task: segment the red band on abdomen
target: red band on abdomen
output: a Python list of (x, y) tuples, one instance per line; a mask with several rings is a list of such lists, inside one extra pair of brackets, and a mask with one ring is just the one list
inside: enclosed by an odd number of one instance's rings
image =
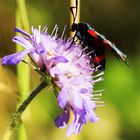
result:
[(94, 62), (98, 62), (98, 63), (104, 59), (105, 58), (105, 54), (104, 54), (100, 56), (95, 56), (94, 60), (96, 61)]

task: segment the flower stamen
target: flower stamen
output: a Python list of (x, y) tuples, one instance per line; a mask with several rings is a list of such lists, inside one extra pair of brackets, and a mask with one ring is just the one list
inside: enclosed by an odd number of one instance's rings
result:
[(94, 93), (104, 92), (106, 90), (104, 89), (102, 90), (94, 90)]
[(101, 71), (100, 73), (92, 77), (95, 78), (99, 77), (103, 75), (104, 75), (104, 71)]
[(104, 80), (105, 79), (101, 77), (99, 78), (95, 80), (94, 79), (94, 83), (96, 83)]
[(42, 29), (41, 33), (42, 32), (45, 34), (47, 34), (48, 29), (48, 25), (47, 25)]
[(53, 50), (51, 50), (46, 53), (50, 56), (54, 56), (55, 55), (55, 51)]
[(64, 38), (65, 30), (66, 32), (67, 25), (65, 25), (62, 33), (61, 38)]
[(58, 29), (58, 25), (56, 24), (51, 34), (51, 38), (57, 29), (58, 31), (57, 27)]
[(73, 74), (69, 72), (70, 73), (67, 73), (65, 74), (68, 79), (74, 76), (73, 75)]

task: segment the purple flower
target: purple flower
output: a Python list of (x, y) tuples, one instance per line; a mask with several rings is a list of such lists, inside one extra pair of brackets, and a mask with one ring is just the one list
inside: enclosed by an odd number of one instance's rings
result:
[(6, 56), (2, 60), (2, 65), (11, 64), (18, 64), (28, 54), (30, 57), (39, 68), (45, 67), (45, 71), (47, 78), (48, 76), (55, 81), (51, 84), (55, 87), (59, 87), (57, 92), (57, 99), (59, 106), (64, 112), (55, 119), (55, 125), (59, 128), (63, 128), (67, 126), (70, 116), (70, 112), (72, 112), (74, 116), (72, 121), (68, 128), (67, 133), (67, 137), (74, 133), (79, 133), (83, 125), (89, 121), (94, 122), (100, 120), (94, 111), (97, 106), (97, 102), (95, 97), (102, 94), (93, 94), (93, 84), (103, 79), (93, 80), (102, 74), (93, 77), (95, 69), (93, 67), (94, 64), (91, 65), (90, 61), (90, 57), (84, 51), (80, 45), (73, 43), (71, 39), (66, 39), (62, 36), (64, 36), (64, 31), (60, 39), (57, 36), (58, 27), (56, 25), (51, 35), (47, 34), (47, 26), (42, 32), (40, 25), (38, 30), (32, 27), (32, 35), (30, 35), (26, 32), (17, 28), (14, 31), (19, 32), (25, 36), (17, 36), (13, 38), (14, 42), (26, 48), (20, 52)]

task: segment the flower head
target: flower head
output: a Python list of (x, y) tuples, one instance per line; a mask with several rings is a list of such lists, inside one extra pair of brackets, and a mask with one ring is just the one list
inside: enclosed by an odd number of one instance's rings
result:
[(62, 33), (62, 37), (58, 39), (57, 34), (58, 28), (56, 25), (51, 35), (47, 34), (47, 26), (42, 32), (39, 25), (39, 29), (32, 28), (32, 35), (31, 35), (24, 31), (20, 29), (16, 28), (15, 31), (20, 33), (25, 36), (17, 36), (13, 38), (14, 42), (21, 45), (25, 48), (23, 51), (13, 54), (6, 56), (2, 59), (2, 65), (9, 64), (18, 64), (28, 54), (34, 62), (40, 69), (45, 68), (44, 73), (53, 79), (53, 84), (59, 88), (57, 95), (57, 99), (59, 106), (64, 112), (55, 119), (55, 124), (58, 128), (62, 128), (66, 127), (70, 117), (70, 111), (73, 112), (74, 117), (67, 131), (67, 137), (74, 133), (79, 133), (83, 125), (87, 123), (88, 121), (95, 122), (99, 119), (94, 111), (96, 108), (96, 101), (93, 92), (93, 85), (94, 83), (93, 74), (95, 70), (90, 62), (90, 58), (84, 51), (80, 45), (73, 43), (71, 39), (64, 39), (64, 32)]

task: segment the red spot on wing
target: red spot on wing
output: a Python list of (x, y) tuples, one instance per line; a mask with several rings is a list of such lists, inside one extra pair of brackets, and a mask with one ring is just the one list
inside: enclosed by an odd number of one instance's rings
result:
[(95, 56), (94, 59), (94, 61), (98, 63), (102, 61), (104, 58), (105, 60), (105, 54), (104, 54), (100, 56)]
[(98, 36), (96, 32), (92, 30), (88, 30), (88, 33), (94, 37), (97, 38)]

